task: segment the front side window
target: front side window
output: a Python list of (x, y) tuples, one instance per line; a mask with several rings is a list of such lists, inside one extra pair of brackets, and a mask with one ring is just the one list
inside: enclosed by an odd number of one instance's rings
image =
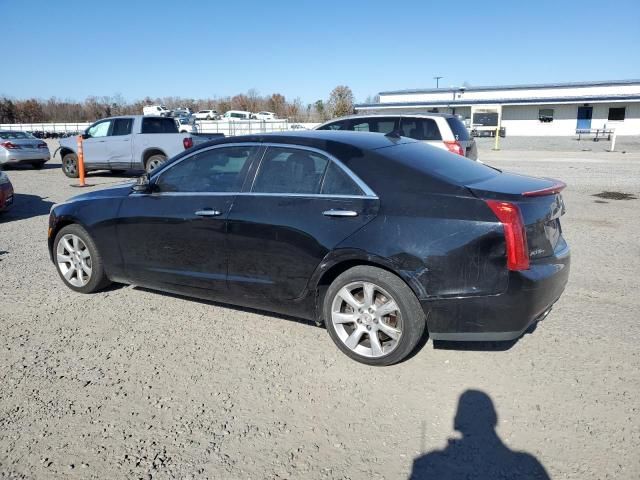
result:
[(128, 118), (124, 119), (115, 119), (114, 124), (112, 130), (111, 136), (118, 136), (127, 135), (131, 134), (133, 122), (133, 118)]
[(106, 121), (95, 124), (88, 129), (88, 133), (91, 138), (96, 138), (107, 137), (111, 123), (111, 121)]
[(442, 139), (440, 132), (436, 123), (433, 119), (413, 118), (403, 118), (401, 124), (402, 135), (416, 140), (427, 141), (433, 141)]
[(255, 146), (237, 146), (216, 148), (197, 153), (185, 159), (161, 173), (156, 185), (160, 192), (200, 192), (204, 193), (229, 192), (237, 192), (241, 190), (243, 181), (251, 159), (259, 148)]
[(613, 108), (609, 108), (608, 119), (610, 121), (624, 121), (626, 112), (626, 108), (624, 107), (611, 107)]
[(319, 130), (345, 130), (349, 127), (347, 121), (339, 121), (326, 125), (325, 125), (319, 128)]
[(260, 193), (319, 194), (325, 171), (330, 160), (322, 154), (300, 149), (284, 147), (270, 147), (265, 154), (253, 185), (252, 192)]
[(174, 120), (170, 118), (160, 117), (155, 118), (148, 117), (142, 118), (142, 124), (141, 133), (145, 134), (168, 133), (178, 133), (178, 129), (176, 124)]

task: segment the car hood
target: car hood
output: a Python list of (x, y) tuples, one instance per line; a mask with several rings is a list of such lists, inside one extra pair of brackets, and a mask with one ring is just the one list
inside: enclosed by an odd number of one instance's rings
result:
[(89, 192), (79, 195), (73, 197), (68, 200), (65, 203), (88, 200), (106, 198), (122, 198), (128, 196), (131, 192), (132, 183), (128, 183), (126, 184), (100, 190)]

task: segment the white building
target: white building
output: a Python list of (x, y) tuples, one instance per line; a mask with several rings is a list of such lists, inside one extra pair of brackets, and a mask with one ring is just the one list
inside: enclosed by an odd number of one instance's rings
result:
[(562, 136), (575, 135), (577, 130), (614, 129), (617, 135), (640, 135), (640, 80), (621, 80), (569, 83), (484, 87), (469, 87), (390, 91), (379, 93), (379, 103), (355, 105), (358, 113), (440, 112), (457, 114), (465, 119), (470, 128), (478, 130), (494, 130), (498, 126), (506, 129), (506, 134), (510, 136)]

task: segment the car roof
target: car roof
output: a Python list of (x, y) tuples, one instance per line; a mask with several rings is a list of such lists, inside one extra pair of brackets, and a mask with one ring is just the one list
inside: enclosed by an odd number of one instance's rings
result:
[(391, 117), (393, 118), (397, 117), (430, 118), (457, 118), (455, 115), (447, 113), (404, 113), (400, 112), (388, 113), (383, 113), (375, 112), (377, 113), (363, 114), (356, 114), (335, 118), (325, 122), (318, 126), (318, 127), (336, 122), (338, 121), (354, 119), (361, 119), (381, 117), (387, 118)]
[(355, 147), (361, 150), (374, 150), (391, 146), (401, 143), (413, 143), (417, 141), (406, 137), (389, 136), (378, 133), (346, 131), (318, 130), (305, 130), (301, 131), (292, 131), (252, 135), (232, 136), (214, 140), (198, 145), (195, 149), (205, 148), (209, 146), (227, 143), (248, 143), (252, 142), (263, 143), (277, 143), (312, 147), (327, 151), (327, 143), (346, 145), (351, 147)]

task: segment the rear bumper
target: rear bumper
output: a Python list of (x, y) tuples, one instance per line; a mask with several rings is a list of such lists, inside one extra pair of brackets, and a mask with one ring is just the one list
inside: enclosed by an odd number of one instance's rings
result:
[(14, 195), (14, 191), (11, 183), (10, 183), (0, 185), (0, 212), (6, 211), (13, 205)]
[(50, 158), (50, 153), (48, 149), (42, 149), (42, 151), (30, 150), (10, 150), (0, 149), (4, 152), (0, 152), (0, 164), (15, 164), (48, 161)]
[(524, 271), (510, 272), (509, 285), (506, 291), (499, 295), (427, 300), (421, 302), (428, 317), (429, 336), (434, 340), (457, 341), (506, 341), (518, 338), (535, 322), (545, 317), (563, 292), (568, 280), (570, 268), (570, 248), (564, 244), (564, 248), (556, 252), (555, 256), (539, 261), (528, 270)]

